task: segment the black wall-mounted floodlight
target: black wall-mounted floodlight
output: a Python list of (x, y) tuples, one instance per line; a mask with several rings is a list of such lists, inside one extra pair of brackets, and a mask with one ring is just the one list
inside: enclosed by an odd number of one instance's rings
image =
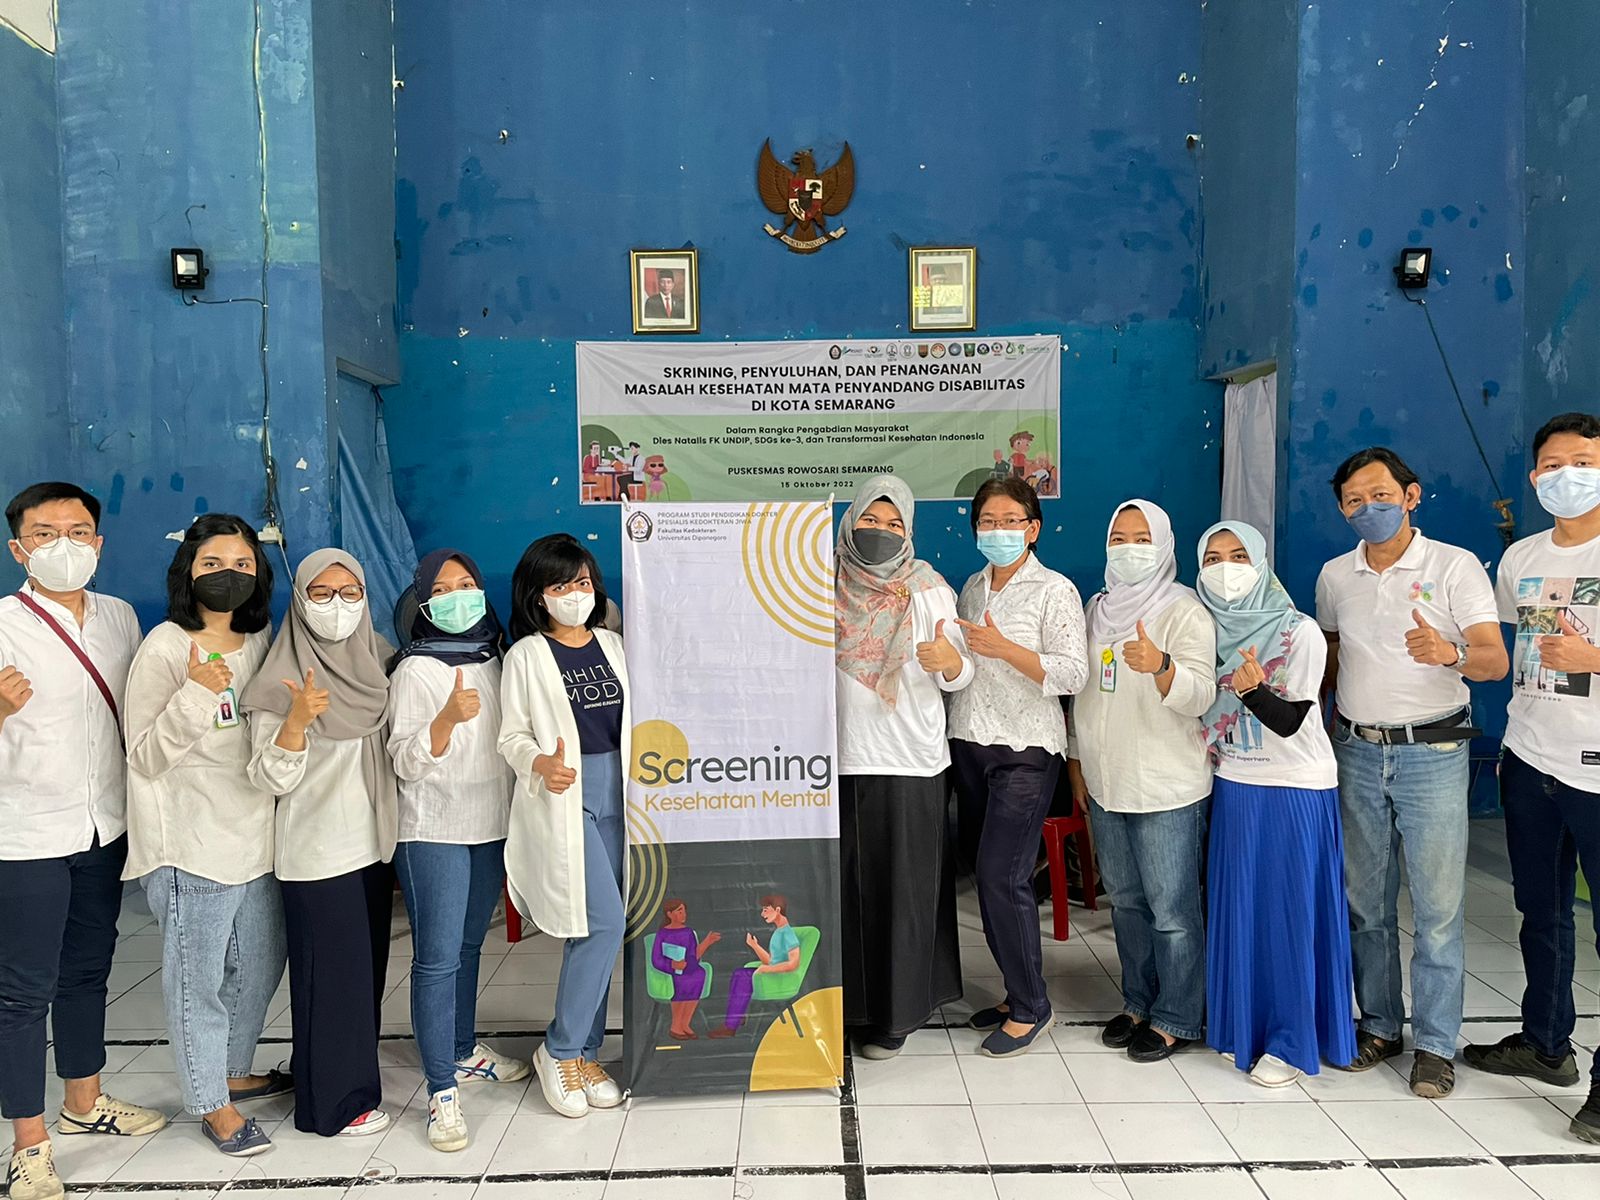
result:
[(171, 259), (172, 283), (175, 289), (186, 290), (203, 290), (209, 270), (205, 267), (203, 251), (198, 248), (171, 248)]
[(1407, 248), (1402, 252), (1399, 265), (1394, 268), (1400, 288), (1409, 290), (1427, 288), (1431, 272), (1432, 249), (1428, 247)]

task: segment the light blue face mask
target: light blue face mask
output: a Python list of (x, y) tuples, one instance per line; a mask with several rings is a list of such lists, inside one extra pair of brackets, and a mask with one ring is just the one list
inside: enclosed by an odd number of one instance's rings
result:
[(1579, 518), (1600, 506), (1600, 468), (1572, 466), (1566, 466), (1547, 472), (1536, 480), (1536, 493), (1541, 506), (1553, 516), (1565, 519)]
[(480, 589), (464, 589), (435, 596), (429, 599), (425, 606), (429, 620), (442, 631), (451, 634), (461, 634), (483, 619), (486, 613), (486, 594)]
[(992, 564), (998, 567), (1010, 566), (1024, 554), (1028, 545), (1025, 532), (1018, 530), (983, 530), (976, 534), (977, 549)]
[(1398, 534), (1405, 520), (1406, 512), (1402, 505), (1385, 502), (1370, 502), (1360, 506), (1346, 518), (1348, 523), (1363, 541), (1374, 544), (1386, 543)]

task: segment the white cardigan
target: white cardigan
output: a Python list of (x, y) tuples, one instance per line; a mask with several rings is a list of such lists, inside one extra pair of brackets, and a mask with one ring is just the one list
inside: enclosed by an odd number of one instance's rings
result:
[[(583, 778), (579, 731), (555, 658), (544, 635), (521, 638), (506, 655), (502, 684), (502, 717), (498, 749), (516, 774), (505, 853), (508, 890), (513, 904), (545, 933), (556, 938), (588, 937), (584, 855)], [(621, 637), (603, 628), (592, 630), (624, 691), (620, 750), (624, 790), (631, 767), (631, 728), (629, 687)], [(563, 794), (552, 795), (531, 765), (536, 756), (553, 752), (558, 738), (565, 740), (565, 762), (578, 776)]]

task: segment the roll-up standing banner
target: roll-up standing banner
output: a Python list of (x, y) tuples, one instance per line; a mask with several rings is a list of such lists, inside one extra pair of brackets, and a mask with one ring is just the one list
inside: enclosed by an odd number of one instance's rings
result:
[(844, 1062), (841, 972), (834, 668), (833, 529), (828, 502), (627, 504), (620, 509), (633, 726), (627, 797), (630, 872), (625, 953), (625, 1054), (631, 1086), (638, 1095), (838, 1087)]

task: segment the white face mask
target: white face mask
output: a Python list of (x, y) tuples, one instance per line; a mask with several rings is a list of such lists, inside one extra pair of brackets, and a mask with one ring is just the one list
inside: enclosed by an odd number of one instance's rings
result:
[(1232, 603), (1247, 596), (1256, 586), (1260, 578), (1260, 569), (1251, 563), (1220, 562), (1203, 567), (1199, 572), (1200, 582), (1214, 598), (1224, 603)]
[(1135, 585), (1145, 582), (1155, 574), (1162, 564), (1165, 556), (1162, 550), (1153, 544), (1128, 543), (1111, 546), (1107, 549), (1108, 566), (1119, 582), (1128, 585)]
[(62, 593), (76, 591), (85, 587), (94, 576), (98, 565), (98, 554), (93, 545), (77, 543), (66, 537), (57, 537), (55, 541), (27, 556), (26, 571), (40, 587), (52, 592)]
[(300, 601), (302, 614), (311, 630), (326, 641), (342, 641), (355, 632), (366, 609), (366, 601), (349, 602), (336, 594), (324, 603), (316, 603), (302, 597)]
[(564, 626), (577, 627), (585, 625), (595, 606), (595, 595), (591, 592), (576, 592), (563, 596), (554, 596), (546, 593), (543, 598), (547, 609), (554, 620)]

